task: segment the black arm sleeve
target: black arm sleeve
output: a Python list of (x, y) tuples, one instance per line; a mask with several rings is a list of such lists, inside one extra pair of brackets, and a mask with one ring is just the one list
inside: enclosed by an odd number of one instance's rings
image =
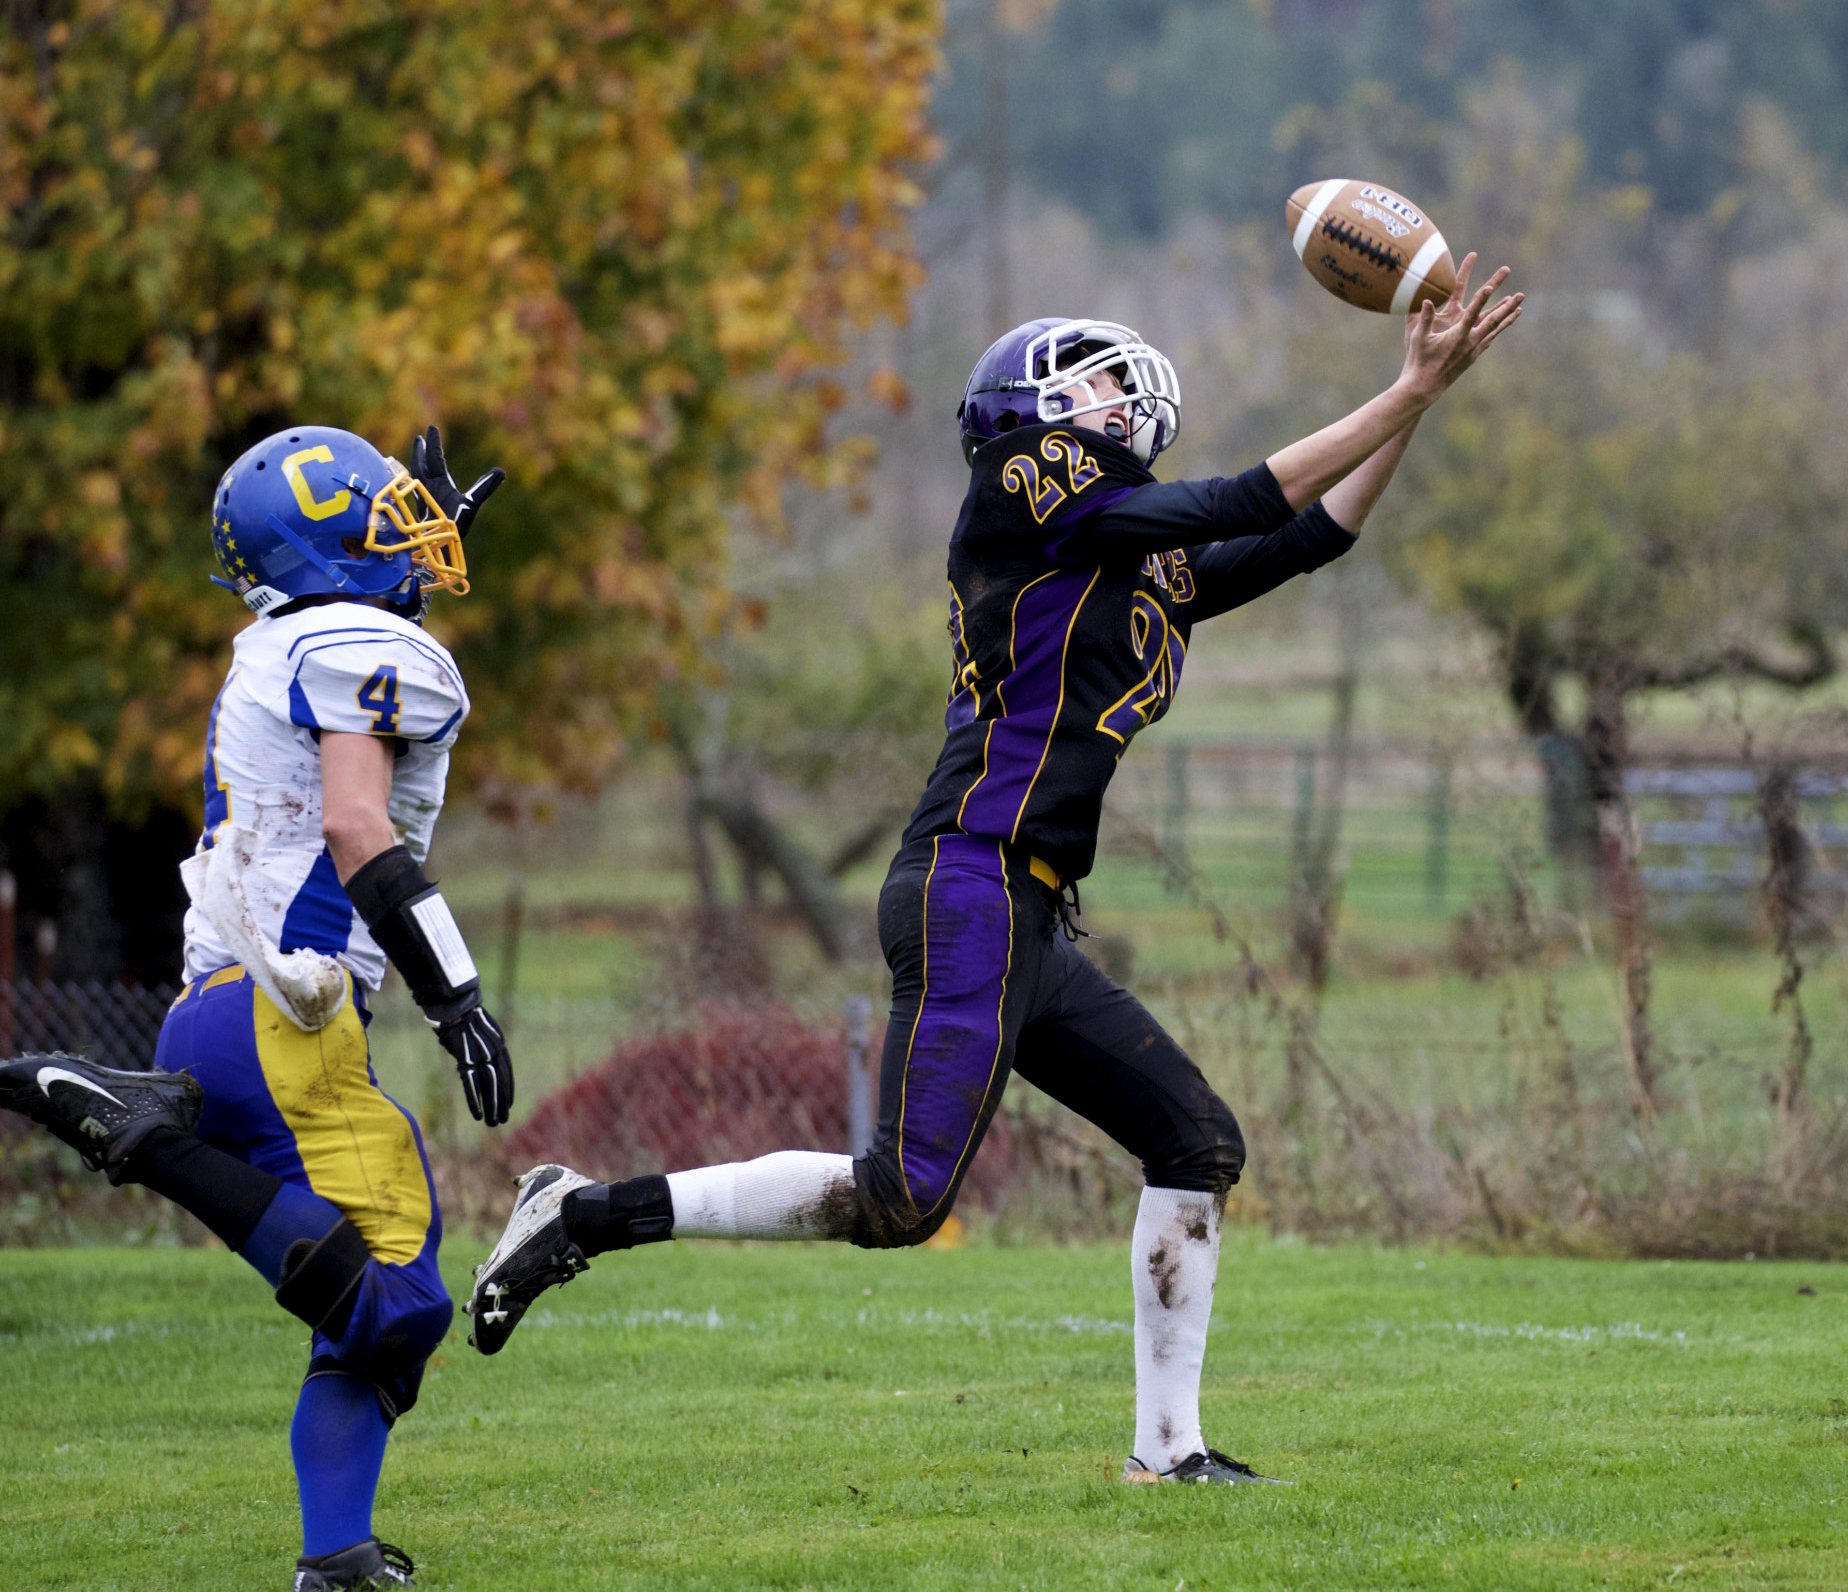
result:
[(433, 1022), (449, 1021), (479, 1004), (480, 979), (445, 901), (403, 844), (390, 847), (358, 868), (345, 883), (347, 895), (381, 948), (406, 981), (414, 1000)]
[(1106, 504), (1083, 517), (1055, 547), (1056, 557), (1084, 561), (1119, 554), (1165, 552), (1202, 542), (1262, 536), (1288, 524), (1295, 514), (1268, 466), (1262, 463), (1233, 477), (1167, 483), (1149, 482), (1115, 494)]
[(1317, 500), (1272, 535), (1219, 541), (1209, 546), (1189, 549), (1187, 562), (1194, 576), (1195, 593), (1186, 610), (1190, 624), (1228, 611), (1265, 594), (1292, 577), (1319, 568), (1348, 552), (1359, 538), (1343, 529)]

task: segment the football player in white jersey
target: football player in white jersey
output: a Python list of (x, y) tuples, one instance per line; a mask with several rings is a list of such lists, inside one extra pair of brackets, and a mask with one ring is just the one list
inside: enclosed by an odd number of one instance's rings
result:
[(290, 1433), (304, 1536), (293, 1589), (410, 1585), (410, 1559), (375, 1536), (370, 1515), (390, 1428), (415, 1402), (425, 1361), (447, 1332), (453, 1309), (436, 1268), (441, 1218), (416, 1122), (380, 1089), (369, 1065), (366, 998), (394, 963), (457, 1065), (469, 1110), (491, 1127), (505, 1122), (513, 1096), (512, 1068), (500, 1030), (482, 1005), (477, 971), (443, 897), (422, 871), (468, 697), (450, 653), (420, 627), (432, 592), (467, 592), (462, 536), (503, 475), (492, 470), (464, 493), (450, 480), (435, 427), (413, 445), (410, 471), (349, 431), (299, 426), (260, 441), (227, 469), (215, 492), (211, 531), (224, 578), (258, 618), (241, 633), (205, 733), (205, 832), (182, 870), (193, 903), (185, 922), (185, 985), (161, 1029), (154, 1073), (121, 1072), (68, 1055), (33, 1055), (0, 1066), (0, 1103), (37, 1120), (118, 1183), (142, 1183), (192, 1212), (266, 1278), (281, 1306), (313, 1328), (311, 1357)]

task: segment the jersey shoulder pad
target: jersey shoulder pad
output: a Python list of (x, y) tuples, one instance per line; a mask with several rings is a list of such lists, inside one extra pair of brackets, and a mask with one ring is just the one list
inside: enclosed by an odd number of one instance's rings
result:
[(275, 704), (296, 725), (315, 730), (366, 733), (448, 747), (470, 709), (462, 678), (446, 648), (410, 622), (375, 611), (360, 614), (329, 616), (327, 622), (303, 630), (289, 640), (279, 673), (286, 678), (286, 699)]
[(1021, 428), (984, 445), (977, 453), (956, 540), (993, 546), (1009, 543), (1051, 547), (1096, 508), (1153, 479), (1130, 450), (1084, 428), (1055, 424)]

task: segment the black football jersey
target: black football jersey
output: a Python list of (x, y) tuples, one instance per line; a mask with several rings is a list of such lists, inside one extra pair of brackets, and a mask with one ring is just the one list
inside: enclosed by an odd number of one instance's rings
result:
[(1119, 760), (1138, 731), (1165, 715), (1180, 681), (1192, 625), (1250, 600), (1343, 554), (1356, 541), (1317, 504), (1294, 514), (1270, 470), (1262, 464), (1235, 477), (1159, 484), (1130, 449), (1096, 431), (1055, 424), (1023, 427), (980, 447), (950, 546), (948, 567), (953, 670), (943, 749), (904, 840), (958, 832), (1012, 841), (1041, 857), (1066, 880), (1082, 878), (1092, 868), (1103, 795)]

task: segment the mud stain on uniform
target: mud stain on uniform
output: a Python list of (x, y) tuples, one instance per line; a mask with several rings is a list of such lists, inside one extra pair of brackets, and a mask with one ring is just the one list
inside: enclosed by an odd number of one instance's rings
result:
[(1168, 1242), (1164, 1237), (1148, 1255), (1148, 1269), (1156, 1290), (1158, 1301), (1164, 1309), (1173, 1308), (1181, 1266), (1179, 1256), (1170, 1252)]
[(837, 1240), (848, 1239), (855, 1230), (859, 1207), (856, 1184), (851, 1175), (831, 1183), (813, 1208), (807, 1220), (800, 1224), (807, 1228), (812, 1221), (812, 1230), (816, 1236)]

